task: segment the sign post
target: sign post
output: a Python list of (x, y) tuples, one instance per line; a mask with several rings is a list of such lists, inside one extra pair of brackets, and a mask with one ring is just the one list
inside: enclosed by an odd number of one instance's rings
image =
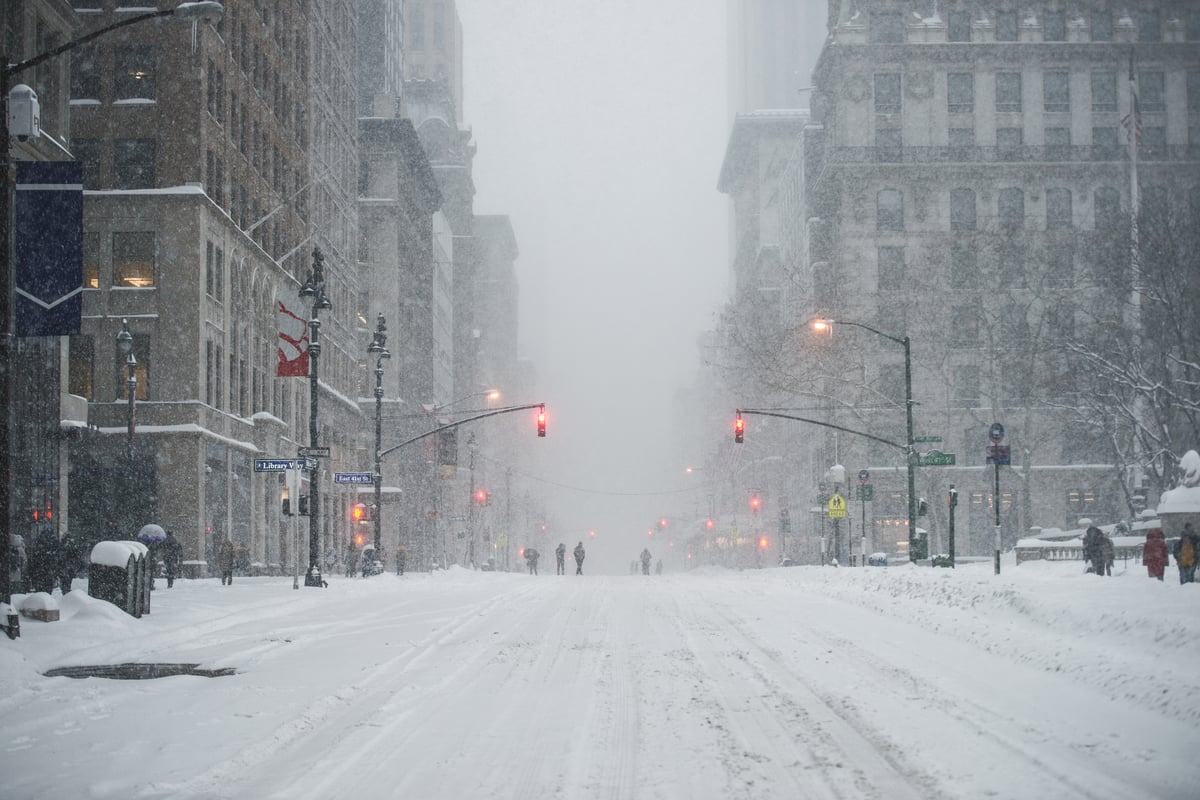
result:
[(865, 567), (867, 562), (866, 545), (865, 501), (873, 499), (873, 486), (868, 483), (870, 477), (868, 470), (864, 469), (857, 474), (860, 484), (856, 489), (857, 498), (860, 502), (860, 550), (861, 566)]
[[(1001, 571), (1001, 527), (1000, 508), (1001, 504), (1000, 487), (1000, 472), (1001, 458), (999, 457), (1000, 443), (1004, 440), (1005, 432), (1003, 425), (996, 421), (990, 428), (988, 435), (992, 445), (989, 449), (994, 451), (994, 457), (989, 459), (994, 464), (994, 496), (993, 503), (995, 512), (994, 555), (994, 574), (999, 575)], [(1008, 448), (1004, 448), (1007, 454)], [(1011, 463), (1006, 459), (1005, 463)]]

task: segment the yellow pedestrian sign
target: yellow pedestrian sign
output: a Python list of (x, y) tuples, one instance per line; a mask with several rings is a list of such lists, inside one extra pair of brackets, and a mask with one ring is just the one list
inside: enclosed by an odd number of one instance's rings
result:
[(833, 494), (828, 501), (828, 518), (833, 519), (842, 518), (846, 518), (846, 500), (839, 494)]

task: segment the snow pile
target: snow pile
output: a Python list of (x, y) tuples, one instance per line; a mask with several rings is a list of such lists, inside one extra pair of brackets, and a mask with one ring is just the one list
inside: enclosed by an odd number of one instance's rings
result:
[[(22, 596), (18, 595), (14, 596), (14, 603), (21, 611), (50, 611), (59, 609), (59, 605), (52, 595), (44, 592), (34, 592), (34, 593)], [(22, 599), (17, 601), (18, 596)]]
[(136, 558), (145, 556), (148, 552), (148, 547), (140, 542), (128, 541), (101, 541), (94, 546), (91, 555), (91, 563), (125, 569), (131, 556)]

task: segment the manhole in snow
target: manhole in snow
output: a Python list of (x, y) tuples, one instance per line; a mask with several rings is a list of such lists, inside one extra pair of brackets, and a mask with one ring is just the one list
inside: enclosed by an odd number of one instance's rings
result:
[(91, 677), (124, 680), (144, 680), (183, 675), (191, 675), (203, 677), (222, 677), (236, 674), (236, 670), (231, 667), (211, 669), (201, 667), (197, 664), (175, 663), (126, 663), (111, 665), (91, 665), (54, 668), (43, 673), (47, 677), (87, 678)]

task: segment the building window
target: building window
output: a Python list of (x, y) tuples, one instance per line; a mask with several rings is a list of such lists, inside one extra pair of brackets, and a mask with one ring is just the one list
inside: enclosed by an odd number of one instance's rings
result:
[(1069, 148), (1071, 143), (1070, 136), (1070, 128), (1066, 127), (1048, 127), (1044, 129), (1044, 140), (1045, 146), (1049, 148), (1062, 149)]
[(970, 287), (978, 284), (978, 257), (976, 248), (966, 243), (956, 243), (951, 247), (950, 284), (956, 288)]
[(1122, 216), (1119, 191), (1112, 187), (1102, 187), (1096, 190), (1093, 201), (1095, 218), (1094, 222), (1096, 230), (1105, 230), (1122, 222)]
[(94, 338), (86, 335), (77, 335), (69, 337), (68, 393), (82, 397), (90, 401), (94, 400)]
[(885, 230), (900, 231), (904, 230), (903, 207), (903, 196), (900, 191), (892, 189), (883, 189), (877, 195), (877, 230)]
[(961, 348), (970, 348), (978, 345), (979, 333), (978, 317), (980, 310), (976, 304), (955, 306), (952, 310), (951, 319), (951, 328), (949, 332), (950, 343), (952, 347)]
[(947, 73), (947, 110), (951, 113), (972, 113), (974, 109), (974, 73)]
[(137, 99), (156, 99), (155, 77), (156, 73), (156, 62), (154, 49), (150, 47), (119, 47), (114, 50), (114, 100)]
[(1140, 154), (1147, 158), (1163, 157), (1166, 153), (1166, 128), (1162, 126), (1146, 126), (1142, 131), (1138, 146)]
[(899, 113), (901, 109), (901, 77), (899, 73), (875, 73), (874, 78), (874, 103), (876, 113)]
[(999, 112), (1020, 112), (1022, 108), (1021, 74), (1016, 72), (998, 72), (995, 77), (996, 87), (995, 110)]
[(1018, 41), (1018, 20), (1016, 11), (1002, 11), (996, 13), (996, 40), (1002, 42), (1014, 42)]
[(1072, 227), (1072, 201), (1070, 189), (1065, 188), (1054, 188), (1046, 190), (1046, 223), (1047, 229), (1067, 229)]
[(1111, 71), (1092, 71), (1091, 78), (1092, 112), (1115, 112), (1117, 107), (1116, 73)]
[(1064, 12), (1060, 10), (1047, 10), (1043, 15), (1043, 40), (1049, 42), (1061, 42), (1066, 40), (1066, 17)]
[(99, 189), (101, 177), (101, 141), (97, 139), (90, 139), (76, 138), (71, 140), (71, 151), (82, 167), (84, 189)]
[(219, 302), (223, 296), (223, 276), (224, 266), (223, 249), (209, 240), (206, 244), (205, 270), (206, 278), (205, 285), (207, 294)]
[(82, 287), (87, 288), (99, 288), (100, 258), (100, 234), (92, 232), (85, 232), (82, 238)]
[(1064, 71), (1053, 71), (1044, 73), (1043, 78), (1044, 110), (1048, 112), (1070, 112), (1069, 73)]
[(906, 39), (903, 18), (899, 12), (873, 12), (870, 17), (869, 39), (872, 44), (891, 43), (904, 43)]
[(1189, 112), (1200, 112), (1200, 70), (1188, 70), (1186, 77), (1186, 107)]
[(1113, 33), (1112, 13), (1109, 9), (1103, 8), (1092, 12), (1090, 21), (1091, 23), (1091, 40), (1094, 42), (1105, 42), (1112, 41)]
[(951, 148), (971, 148), (975, 146), (975, 133), (974, 128), (948, 128), (948, 143)]
[(433, 7), (433, 44), (439, 50), (444, 50), (445, 42), (445, 11), (443, 3), (435, 3)]
[(898, 289), (903, 285), (905, 270), (904, 247), (879, 247), (878, 252), (878, 289)]
[(1072, 286), (1074, 274), (1073, 258), (1074, 252), (1069, 242), (1054, 242), (1047, 246), (1046, 261), (1045, 284), (1050, 287), (1060, 288)]
[(154, 188), (156, 180), (155, 162), (156, 150), (156, 142), (152, 139), (116, 139), (114, 143), (113, 157), (114, 187), (118, 189), (135, 189)]
[(411, 23), (409, 26), (410, 38), (409, 36), (410, 46), (415, 50), (422, 50), (424, 47), (424, 30), (425, 26), (423, 5), (419, 3), (414, 3), (411, 7)]
[(975, 230), (977, 226), (976, 195), (974, 190), (967, 188), (957, 188), (950, 191), (950, 230), (955, 231), (968, 231)]
[(967, 42), (971, 41), (971, 17), (969, 12), (965, 11), (950, 11), (948, 15), (948, 30), (947, 37), (949, 42)]
[(155, 234), (151, 232), (113, 232), (113, 286), (143, 288), (155, 286)]
[(1157, 9), (1144, 8), (1137, 13), (1137, 38), (1139, 42), (1162, 42), (1161, 18)]
[(978, 405), (980, 393), (980, 374), (978, 366), (963, 366), (954, 368), (954, 384), (955, 404), (961, 407), (973, 407)]
[(1139, 71), (1138, 76), (1138, 82), (1137, 86), (1139, 107), (1142, 112), (1160, 112), (1166, 110), (1165, 93), (1165, 80), (1164, 73), (1160, 71)]
[(99, 100), (101, 96), (101, 79), (99, 59), (99, 53), (95, 47), (86, 45), (76, 49), (71, 55), (71, 81), (70, 96), (72, 100), (85, 99)]
[(998, 218), (1000, 229), (1005, 232), (1009, 232), (1022, 229), (1024, 225), (1024, 197), (1022, 188), (1011, 187), (1002, 189), (998, 192)]
[(1015, 127), (1003, 127), (996, 130), (998, 154), (1001, 160), (1016, 160), (1022, 157), (1023, 137), (1023, 129)]
[(1120, 152), (1116, 127), (1107, 126), (1092, 128), (1092, 142), (1093, 158), (1108, 160), (1119, 158)]
[(876, 144), (878, 160), (887, 162), (898, 162), (902, 160), (902, 131), (898, 128), (878, 128), (876, 132)]
[[(132, 352), (137, 362), (134, 372), (137, 379), (136, 399), (145, 400), (149, 399), (148, 382), (150, 359), (150, 339), (149, 335), (133, 333)], [(116, 395), (118, 400), (129, 399), (126, 390), (128, 374), (126, 355), (116, 348), (114, 352), (116, 364), (114, 376), (116, 380)]]

